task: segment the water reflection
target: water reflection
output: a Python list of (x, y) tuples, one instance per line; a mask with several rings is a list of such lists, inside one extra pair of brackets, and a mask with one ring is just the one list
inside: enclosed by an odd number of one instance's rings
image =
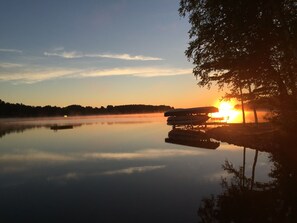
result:
[(61, 181), (76, 180), (80, 180), (87, 177), (94, 177), (102, 175), (117, 175), (119, 174), (124, 175), (128, 175), (138, 173), (144, 173), (150, 171), (152, 171), (164, 168), (167, 167), (164, 165), (158, 165), (154, 166), (144, 166), (132, 167), (114, 170), (107, 171), (101, 172), (86, 173), (70, 172), (63, 175), (57, 176), (48, 177), (47, 180), (50, 181)]
[(190, 149), (182, 149), (184, 150), (176, 149), (146, 149), (128, 153), (120, 153), (116, 152), (110, 153), (99, 152), (89, 153), (83, 153), (83, 151), (80, 153), (69, 153), (65, 154), (50, 152), (42, 152), (38, 150), (28, 149), (23, 150), (25, 151), (11, 151), (6, 153), (2, 153), (0, 157), (0, 162), (5, 163), (30, 162), (32, 164), (38, 162), (46, 162), (48, 163), (53, 162), (57, 163), (58, 162), (81, 161), (100, 160), (137, 160), (150, 159), (170, 158), (186, 156), (199, 156), (205, 154), (201, 151), (194, 150)]
[(25, 123), (19, 122), (21, 123), (15, 122), (17, 123), (0, 123), (0, 138), (1, 138), (8, 134), (17, 133), (23, 133), (23, 132), (31, 129), (44, 128), (50, 129), (55, 131), (62, 130), (71, 129), (79, 127), (80, 127), (84, 124), (53, 124), (33, 123)]
[[(297, 182), (297, 166), (296, 162), (297, 158), (297, 143), (294, 133), (281, 133), (276, 138), (274, 134), (259, 135), (251, 135), (247, 141), (241, 140), (241, 143), (254, 147), (252, 161), (247, 166), (247, 147), (242, 147), (242, 163), (237, 167), (230, 161), (227, 158), (222, 165), (222, 171), (213, 176), (221, 178), (220, 183), (222, 192), (216, 195), (212, 193), (209, 197), (202, 198), (200, 206), (198, 210), (199, 222), (297, 222), (297, 194), (296, 190)], [(169, 132), (165, 142), (181, 145), (212, 149), (218, 148), (220, 144), (211, 140), (210, 136), (199, 129), (185, 128), (174, 128)], [(269, 162), (273, 165), (268, 174), (269, 179), (260, 181), (256, 179), (257, 172), (256, 169), (259, 156), (259, 151), (270, 151)], [(234, 139), (232, 143), (238, 143), (238, 139)]]
[[(0, 219), (4, 222), (135, 222), (197, 222), (197, 214), (198, 202), (212, 193), (215, 199), (221, 192), (221, 176), (229, 180), (231, 173), (221, 168), (226, 159), (232, 161), (232, 167), (242, 166), (243, 152), (242, 148), (222, 143), (215, 149), (205, 149), (201, 147), (189, 147), (172, 143), (163, 143), (171, 128), (166, 125), (165, 117), (119, 117), (66, 120), (33, 120), (15, 123), (14, 127), (3, 130), (6, 135), (0, 139)], [(255, 151), (247, 148), (245, 152), (245, 176), (254, 176), (255, 182), (252, 190), (258, 190), (258, 182), (269, 183), (272, 179), (267, 175), (271, 170), (271, 165), (268, 159), (268, 153), (258, 152), (254, 170)], [(73, 128), (54, 131), (49, 128), (55, 124), (60, 125), (73, 125)], [(243, 184), (251, 190), (251, 183), (247, 178)], [(202, 141), (210, 140), (201, 134)]]
[(181, 145), (189, 146), (207, 149), (215, 149), (219, 147), (220, 143), (216, 141), (213, 141), (205, 132), (196, 130), (188, 129), (183, 129), (175, 128), (168, 132), (168, 138), (165, 138), (165, 142), (170, 143)]
[[(124, 124), (122, 125), (130, 124), (149, 123), (153, 120), (148, 119), (146, 115), (138, 116), (133, 115), (127, 116), (87, 116), (83, 117), (63, 118), (39, 118), (41, 119), (34, 118), (30, 118), (24, 119), (20, 118), (16, 119), (0, 119), (0, 138), (8, 134), (17, 133), (22, 133), (27, 130), (41, 128), (45, 128), (50, 129), (55, 131), (62, 130), (66, 130), (75, 128), (80, 127), (84, 125), (92, 125), (96, 124), (107, 125), (113, 125)], [(155, 118), (160, 119), (160, 117), (152, 116)]]
[(278, 140), (277, 147), (280, 146), (279, 148), (274, 148), (270, 156), (270, 161), (273, 165), (269, 173), (270, 181), (262, 182), (255, 180), (256, 173), (256, 169), (259, 153), (257, 149), (255, 151), (251, 174), (251, 177), (247, 177), (245, 173), (246, 169), (246, 148), (243, 149), (243, 164), (237, 168), (227, 159), (221, 168), (231, 177), (225, 177), (221, 179), (222, 192), (216, 196), (212, 194), (207, 198), (202, 199), (201, 205), (198, 210), (198, 214), (201, 222), (297, 222), (297, 194), (296, 189), (297, 185), (296, 140), (291, 136), (284, 138)]

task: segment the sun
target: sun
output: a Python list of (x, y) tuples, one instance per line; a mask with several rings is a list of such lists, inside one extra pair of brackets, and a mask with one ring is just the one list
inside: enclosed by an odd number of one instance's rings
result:
[(220, 101), (222, 102), (218, 102), (216, 107), (218, 107), (219, 111), (220, 112), (214, 113), (213, 113), (212, 117), (215, 119), (225, 122), (230, 122), (228, 123), (236, 122), (239, 116), (239, 111), (234, 108), (235, 104), (235, 102), (231, 101)]

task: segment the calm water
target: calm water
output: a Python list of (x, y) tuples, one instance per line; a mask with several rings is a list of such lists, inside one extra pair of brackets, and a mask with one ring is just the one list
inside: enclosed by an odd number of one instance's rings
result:
[[(255, 150), (245, 149), (245, 160), (243, 160), (244, 150), (239, 147), (222, 143), (214, 150), (164, 143), (170, 129), (162, 115), (135, 115), (68, 119), (30, 119), (19, 122), (10, 119), (10, 124), (1, 127), (0, 148), (0, 222), (199, 222), (198, 212), (202, 199), (223, 193), (222, 179), (232, 179), (233, 175), (221, 167), (227, 161), (233, 165), (234, 169), (240, 169), (245, 161), (245, 174), (249, 179), (252, 175), (254, 166), (254, 180), (261, 183), (270, 182), (269, 174), (273, 165), (267, 152), (259, 152), (255, 164)], [(49, 129), (56, 124), (62, 125), (71, 124), (73, 128), (58, 130)]]

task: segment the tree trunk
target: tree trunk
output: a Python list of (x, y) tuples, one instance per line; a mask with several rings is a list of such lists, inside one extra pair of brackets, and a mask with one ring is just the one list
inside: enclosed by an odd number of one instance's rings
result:
[(242, 87), (241, 86), (239, 87), (240, 91), (241, 103), (242, 111), (242, 115), (243, 123), (245, 126), (246, 121), (245, 120), (245, 116), (244, 103), (242, 91)]
[(254, 99), (255, 99), (254, 95), (251, 89), (251, 85), (249, 83), (248, 85), (249, 89), (249, 93), (252, 98), (252, 106), (254, 114), (254, 117), (255, 123), (258, 127), (258, 118), (256, 108), (254, 103)]

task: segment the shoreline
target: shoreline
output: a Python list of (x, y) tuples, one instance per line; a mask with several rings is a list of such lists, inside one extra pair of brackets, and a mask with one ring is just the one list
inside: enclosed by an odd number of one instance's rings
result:
[(227, 124), (224, 126), (216, 127), (206, 130), (207, 135), (212, 138), (219, 141), (224, 142), (235, 145), (249, 148), (254, 149), (265, 152), (273, 152), (286, 150), (290, 150), (296, 147), (296, 139), (294, 138), (295, 134), (286, 132), (268, 122), (266, 123), (260, 123), (257, 125), (253, 123), (244, 124), (238, 123), (231, 124)]
[(22, 117), (0, 117), (0, 125), (1, 123), (25, 121), (52, 120), (63, 120), (67, 121), (68, 120), (87, 119), (98, 118), (96, 117), (103, 118), (122, 117), (129, 117), (133, 116), (142, 117), (150, 117), (153, 115), (159, 116), (163, 116), (163, 112), (153, 112), (149, 113), (133, 113), (113, 114), (106, 114), (86, 115), (74, 115), (65, 117), (63, 116), (42, 116)]

